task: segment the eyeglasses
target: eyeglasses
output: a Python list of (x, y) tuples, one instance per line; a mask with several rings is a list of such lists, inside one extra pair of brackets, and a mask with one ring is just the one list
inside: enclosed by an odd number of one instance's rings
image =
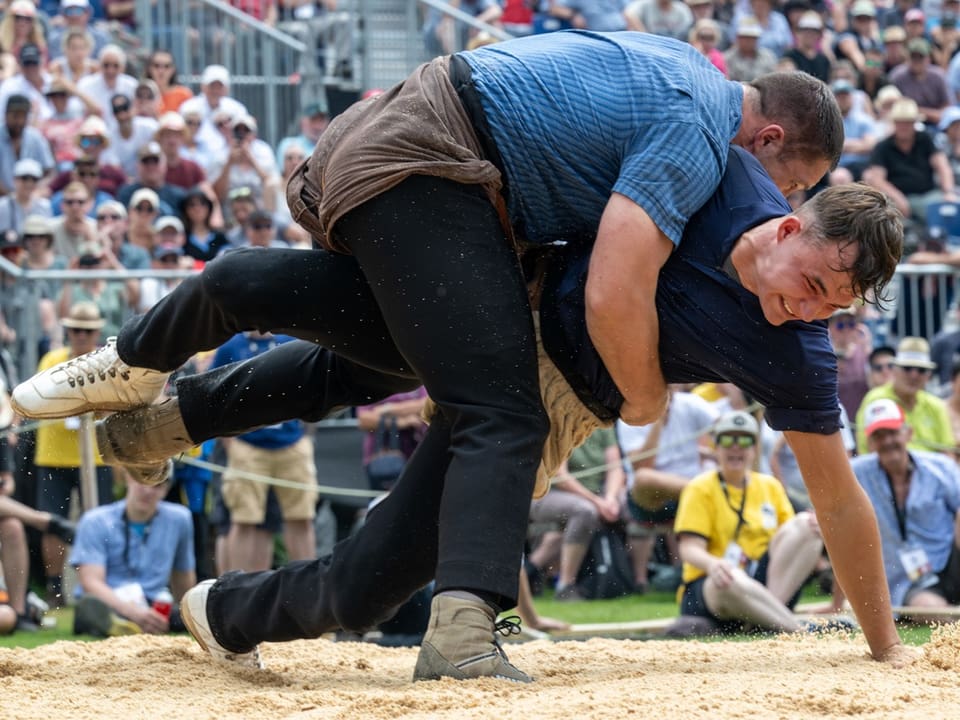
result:
[(33, 24), (33, 18), (26, 16), (14, 15), (14, 22), (29, 23)]
[(78, 171), (78, 177), (83, 178), (96, 178), (100, 176), (98, 171)]
[(894, 367), (894, 363), (891, 360), (890, 362), (878, 363), (874, 363), (870, 366), (872, 371), (877, 372), (886, 371), (890, 370)]
[(833, 327), (839, 330), (851, 329), (855, 328), (857, 324), (856, 320), (838, 320), (833, 323)]
[(152, 92), (141, 93), (140, 91), (135, 94), (135, 99), (143, 101), (154, 100), (155, 98)]
[(168, 255), (162, 257), (159, 261), (163, 264), (177, 264), (179, 261), (179, 257), (176, 255)]
[(119, 69), (121, 66), (119, 62), (101, 62), (101, 67), (106, 68), (114, 68)]
[(928, 368), (919, 367), (913, 366), (900, 366), (903, 371), (909, 373), (917, 373), (921, 375), (927, 375), (932, 371)]
[(149, 205), (145, 204), (134, 206), (133, 210), (139, 213), (148, 214), (156, 212), (155, 208)]
[(84, 199), (72, 198), (70, 199), (65, 199), (61, 202), (65, 205), (71, 206), (82, 205), (87, 201)]
[(187, 119), (184, 121), (186, 125), (193, 127), (197, 127), (201, 125), (201, 121), (198, 119)]
[(731, 448), (735, 445), (741, 448), (746, 448), (753, 447), (756, 443), (756, 439), (751, 435), (721, 435), (716, 438), (716, 445), (722, 448)]
[(97, 215), (97, 222), (114, 221), (118, 221), (123, 218), (118, 214), (103, 214), (101, 215)]
[(124, 104), (119, 104), (112, 107), (114, 114), (129, 111), (131, 106), (128, 102)]
[(17, 176), (13, 179), (18, 180), (25, 182), (37, 182), (38, 178), (31, 176)]
[(273, 225), (269, 223), (263, 224), (265, 223), (252, 223), (251, 226), (253, 230), (268, 230), (272, 229)]
[(160, 158), (156, 156), (146, 156), (148, 157), (140, 158), (140, 162), (144, 164), (157, 164), (160, 162)]

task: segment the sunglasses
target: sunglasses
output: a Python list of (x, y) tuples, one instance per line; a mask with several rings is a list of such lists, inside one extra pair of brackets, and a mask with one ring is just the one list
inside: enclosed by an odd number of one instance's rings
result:
[(895, 366), (893, 362), (878, 363), (875, 363), (870, 366), (872, 371), (877, 372), (885, 371), (890, 370)]
[(52, 240), (54, 236), (50, 235), (26, 234), (23, 237), (24, 242), (36, 239)]
[(87, 201), (84, 199), (78, 199), (74, 198), (72, 199), (65, 199), (62, 201), (64, 205), (73, 206), (82, 205)]
[(94, 329), (88, 328), (75, 328), (70, 327), (66, 328), (68, 332), (79, 334), (91, 334), (99, 331)]
[(161, 264), (178, 264), (179, 260), (179, 257), (175, 255), (163, 256), (160, 260)]
[(99, 177), (99, 172), (95, 171), (78, 171), (78, 177), (83, 178), (95, 178)]
[(89, 136), (85, 137), (80, 137), (80, 143), (81, 147), (99, 146), (103, 144), (103, 138), (95, 136)]
[(156, 212), (156, 209), (149, 205), (145, 204), (142, 205), (138, 205), (132, 209), (139, 213), (148, 214)]
[(930, 374), (931, 370), (927, 368), (918, 367), (914, 366), (901, 366), (901, 368), (904, 372), (911, 373), (917, 373), (921, 375), (925, 375)]
[(97, 222), (115, 221), (119, 221), (123, 218), (118, 214), (103, 214), (97, 216)]
[(160, 161), (159, 157), (153, 156), (149, 156), (140, 159), (140, 162), (144, 164), (158, 164)]
[(127, 104), (122, 104), (114, 105), (112, 109), (113, 109), (114, 114), (129, 111), (131, 107), (129, 103), (125, 103)]
[(742, 448), (746, 448), (753, 447), (756, 443), (756, 439), (750, 435), (721, 435), (716, 438), (716, 446), (723, 448), (731, 448), (735, 446)]
[(26, 175), (28, 176), (19, 176), (15, 177), (15, 180), (19, 180), (25, 182), (37, 182), (38, 178), (32, 176)]
[(253, 230), (269, 230), (273, 228), (272, 224), (255, 223), (251, 225)]
[(852, 329), (857, 326), (857, 322), (854, 320), (838, 320), (833, 323), (833, 327), (839, 330)]

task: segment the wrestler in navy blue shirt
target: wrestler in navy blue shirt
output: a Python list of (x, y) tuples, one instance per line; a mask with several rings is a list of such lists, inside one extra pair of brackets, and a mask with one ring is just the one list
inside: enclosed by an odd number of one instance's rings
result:
[[(724, 177), (716, 193), (690, 220), (675, 250), (659, 274), (656, 298), (659, 326), (659, 357), (666, 382), (732, 382), (767, 407), (767, 420), (774, 429), (829, 434), (840, 429), (836, 358), (824, 322), (791, 321), (775, 327), (765, 320), (758, 298), (741, 285), (727, 259), (743, 233), (768, 220), (790, 214), (791, 209), (758, 161), (743, 149), (731, 147)], [(585, 321), (585, 290), (590, 251), (572, 244), (558, 250), (551, 263), (541, 305), (541, 327), (546, 350), (581, 399), (603, 420), (616, 417), (624, 400), (590, 340)]]

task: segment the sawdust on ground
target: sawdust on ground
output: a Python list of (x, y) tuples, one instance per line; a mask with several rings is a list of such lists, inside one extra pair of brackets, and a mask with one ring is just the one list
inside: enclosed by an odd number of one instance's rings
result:
[(340, 718), (347, 719), (442, 718), (597, 719), (642, 718), (725, 719), (804, 718), (934, 719), (960, 717), (960, 627), (937, 628), (920, 661), (900, 671), (868, 659), (862, 637), (780, 637), (749, 642), (635, 641), (596, 639), (583, 642), (540, 641), (506, 646), (512, 660), (537, 678), (530, 686), (491, 680), (410, 683), (415, 649), (389, 649), (361, 643), (336, 643), (323, 639), (262, 646), (267, 671), (240, 670), (213, 662), (189, 637), (134, 636), (90, 643), (60, 642), (33, 649), (0, 650), (0, 710), (5, 718), (189, 720), (195, 718)]

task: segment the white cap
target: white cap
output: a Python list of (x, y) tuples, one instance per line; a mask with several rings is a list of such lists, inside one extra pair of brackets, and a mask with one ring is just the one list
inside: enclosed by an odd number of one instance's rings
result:
[(732, 411), (721, 416), (714, 427), (714, 437), (727, 433), (740, 433), (753, 435), (756, 438), (759, 434), (759, 426), (755, 418), (749, 413), (742, 411)]
[(207, 85), (217, 81), (229, 87), (230, 83), (230, 74), (226, 67), (214, 64), (216, 65), (208, 65), (204, 70), (201, 77), (201, 85)]
[(231, 127), (245, 126), (246, 127), (254, 132), (257, 132), (258, 128), (256, 120), (252, 115), (247, 114), (243, 114), (232, 120)]
[(160, 202), (158, 194), (152, 189), (145, 187), (141, 187), (132, 194), (129, 207), (134, 208), (144, 201), (148, 202), (154, 209), (158, 209)]
[(882, 398), (873, 401), (866, 407), (864, 413), (865, 433), (868, 437), (875, 431), (879, 429), (900, 429), (905, 423), (905, 417), (903, 411), (895, 401), (886, 398)]
[(159, 217), (153, 224), (153, 229), (155, 232), (159, 232), (166, 228), (174, 228), (179, 233), (183, 234), (185, 230), (182, 221), (176, 216), (167, 215)]
[(24, 158), (19, 160), (14, 164), (13, 173), (14, 177), (32, 177), (36, 179), (42, 178), (44, 174), (41, 164), (37, 160), (30, 158)]
[(89, 0), (61, 0), (61, 8), (76, 7), (85, 8), (83, 9), (89, 8)]

